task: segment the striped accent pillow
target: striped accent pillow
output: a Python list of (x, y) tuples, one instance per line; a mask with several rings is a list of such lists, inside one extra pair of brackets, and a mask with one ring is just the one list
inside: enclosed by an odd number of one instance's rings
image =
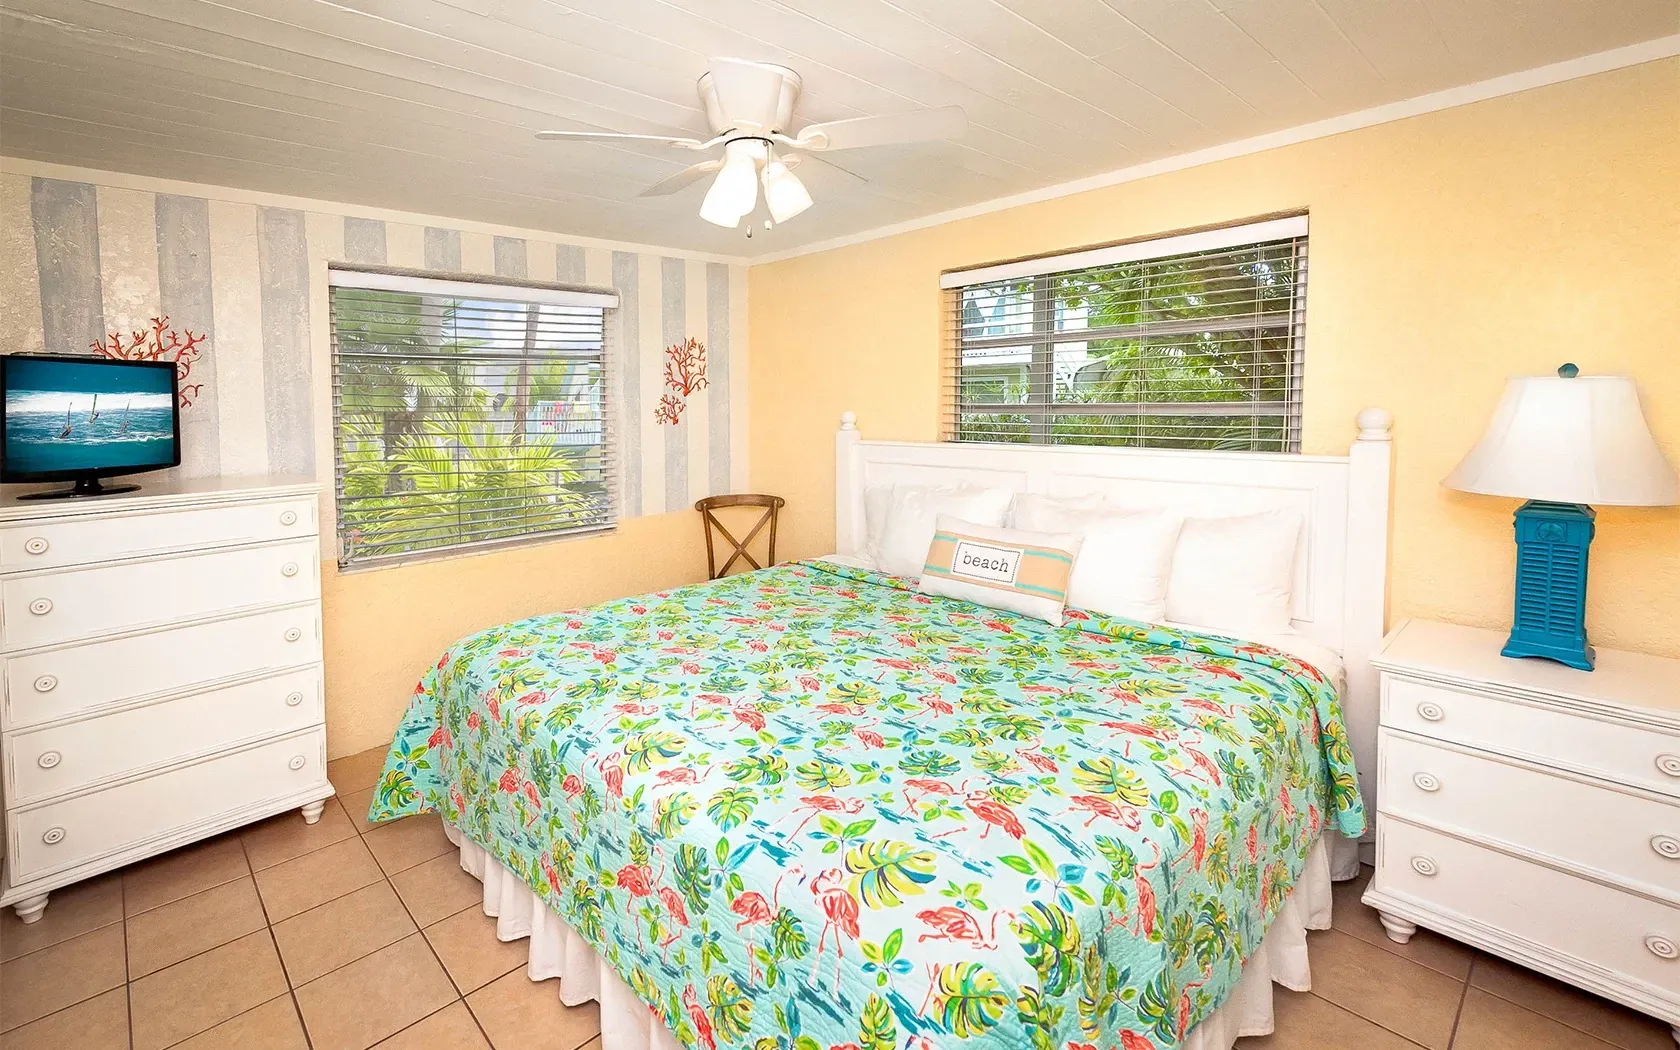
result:
[(958, 598), (995, 608), (1013, 611), (1061, 625), (1068, 587), (1082, 539), (1078, 534), (1041, 533), (981, 525), (941, 514), (927, 555), (919, 585), (920, 592)]

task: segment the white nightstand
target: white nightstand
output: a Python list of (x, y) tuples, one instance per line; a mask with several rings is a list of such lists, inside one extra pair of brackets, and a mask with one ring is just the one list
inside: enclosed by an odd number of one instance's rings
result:
[(1411, 619), (1391, 632), (1373, 662), (1381, 672), (1376, 873), (1363, 901), (1378, 910), (1389, 937), (1403, 944), (1421, 925), (1670, 1022), (1680, 1042), (1680, 661), (1599, 648), (1597, 669), (1589, 674), (1544, 660), (1513, 660), (1499, 656), (1504, 633)]

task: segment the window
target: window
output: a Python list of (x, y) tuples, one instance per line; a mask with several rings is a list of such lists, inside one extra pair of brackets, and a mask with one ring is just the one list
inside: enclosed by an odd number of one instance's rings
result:
[(1306, 268), (1307, 222), (1301, 216), (945, 274), (951, 338), (945, 382), (945, 433), (948, 440), (1299, 452)]
[(518, 540), (608, 528), (614, 523), (614, 479), (604, 343), (606, 309), (616, 305), (616, 295), (492, 281), (440, 280), (406, 272), (330, 270), (337, 519), (341, 567), (373, 564)]

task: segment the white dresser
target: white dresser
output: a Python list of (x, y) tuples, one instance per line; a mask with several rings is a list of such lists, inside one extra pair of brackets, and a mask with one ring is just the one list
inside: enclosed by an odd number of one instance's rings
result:
[(1373, 662), (1381, 671), (1376, 873), (1363, 901), (1379, 910), (1389, 937), (1403, 944), (1421, 925), (1670, 1022), (1680, 1041), (1680, 661), (1598, 648), (1597, 670), (1585, 673), (1546, 660), (1514, 660), (1498, 656), (1505, 633), (1411, 619), (1392, 632)]
[(326, 777), (316, 482), (304, 478), (272, 477), (147, 482), (140, 492), (89, 499), (22, 501), (12, 492), (0, 501), (0, 780), (5, 846), (0, 905), (14, 905), (23, 922), (38, 920), (53, 889), (293, 807), (312, 823), (333, 790)]

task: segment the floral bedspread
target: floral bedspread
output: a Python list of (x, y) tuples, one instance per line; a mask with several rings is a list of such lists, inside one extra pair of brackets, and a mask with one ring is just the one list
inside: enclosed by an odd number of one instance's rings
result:
[(1066, 627), (915, 592), (906, 581), (822, 562), (804, 562), (500, 626), (457, 642), (421, 680), (393, 745), (369, 816), (376, 821), (433, 809), (522, 878), (607, 959), (685, 1046), (739, 1050), (929, 1050), (942, 1047), (1167, 1050), (1224, 999), (1294, 883), (1322, 826), (1358, 835), (1365, 822), (1336, 694), (1314, 668), (1274, 649), (1071, 612)]

